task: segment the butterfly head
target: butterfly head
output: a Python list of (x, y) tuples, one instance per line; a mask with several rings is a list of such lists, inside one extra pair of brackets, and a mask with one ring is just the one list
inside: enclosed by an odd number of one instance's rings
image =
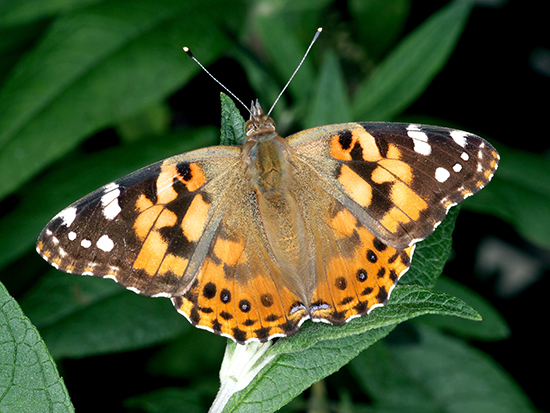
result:
[(257, 99), (255, 102), (253, 101), (251, 106), (250, 113), (250, 119), (246, 122), (245, 126), (245, 130), (248, 140), (256, 140), (261, 137), (270, 136), (276, 133), (275, 124), (271, 117), (265, 115), (263, 110)]

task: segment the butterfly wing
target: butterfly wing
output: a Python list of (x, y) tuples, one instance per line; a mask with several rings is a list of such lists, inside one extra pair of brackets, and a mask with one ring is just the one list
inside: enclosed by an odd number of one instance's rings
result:
[(295, 154), (294, 164), (304, 185), (296, 190), (295, 196), (303, 202), (302, 209), (310, 212), (306, 215), (308, 231), (314, 239), (313, 259), (316, 263), (316, 287), (308, 304), (311, 319), (335, 324), (342, 324), (385, 303), (399, 278), (408, 270), (416, 242), (427, 237), (443, 219), (449, 208), (482, 188), (491, 178), (498, 164), (498, 154), (489, 144), (477, 136), (444, 128), (403, 124), (371, 123), (350, 123), (325, 126), (300, 132), (287, 139)]
[(112, 278), (122, 285), (140, 294), (154, 296), (170, 296), (181, 294), (188, 289), (198, 267), (206, 255), (209, 242), (213, 237), (216, 225), (208, 225), (220, 220), (220, 208), (229, 185), (235, 178), (235, 165), (239, 162), (241, 149), (237, 147), (211, 147), (179, 155), (154, 164), (104, 186), (71, 205), (54, 217), (41, 233), (37, 243), (37, 252), (55, 267), (63, 271), (76, 274)]
[(76, 274), (110, 278), (129, 289), (142, 295), (170, 297), (175, 307), (195, 325), (243, 343), (252, 339), (263, 341), (275, 336), (289, 335), (295, 332), (305, 317), (306, 310), (296, 295), (281, 282), (281, 270), (269, 253), (255, 203), (240, 166), (241, 147), (211, 147), (173, 157), (145, 168), (113, 182), (84, 197), (61, 212), (48, 224), (39, 237), (37, 250), (49, 263), (60, 270)]
[(489, 182), (498, 166), (499, 156), (495, 149), (486, 141), (475, 135), (452, 129), (422, 125), (391, 123), (348, 123), (318, 127), (300, 132), (287, 139), (299, 158), (317, 172), (317, 179), (323, 181), (326, 192), (341, 202), (368, 229), (386, 243), (396, 248), (405, 248), (429, 236), (444, 218), (449, 208), (477, 192)]
[(242, 343), (252, 340), (266, 341), (273, 337), (290, 335), (296, 332), (303, 320), (308, 318), (305, 307), (294, 291), (285, 284), (281, 268), (269, 250), (255, 200), (255, 196), (247, 185), (244, 178), (237, 181), (232, 189), (232, 196), (227, 203), (223, 216), (210, 244), (205, 258), (190, 289), (184, 295), (172, 298), (174, 306), (195, 325), (218, 334), (234, 338), (238, 342)]

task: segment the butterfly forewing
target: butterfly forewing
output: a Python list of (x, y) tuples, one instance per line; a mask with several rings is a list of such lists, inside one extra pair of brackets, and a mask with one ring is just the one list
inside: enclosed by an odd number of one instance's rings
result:
[(204, 258), (206, 246), (201, 247), (200, 240), (205, 244), (208, 237), (207, 222), (215, 217), (215, 212), (231, 178), (232, 168), (239, 160), (240, 147), (218, 147), (199, 150), (170, 158), (152, 165), (104, 186), (76, 202), (58, 214), (45, 228), (38, 239), (37, 250), (47, 261), (60, 270), (76, 274), (113, 278), (119, 283), (141, 294), (169, 296), (183, 292), (193, 278), (186, 270)]
[(290, 144), (303, 161), (312, 165), (319, 173), (319, 178), (327, 181), (327, 193), (341, 200), (365, 226), (381, 239), (397, 248), (403, 248), (427, 237), (444, 218), (449, 208), (483, 188), (490, 180), (498, 165), (499, 155), (490, 144), (478, 136), (457, 130), (423, 125), (391, 123), (348, 123), (320, 127), (303, 131), (289, 137)]

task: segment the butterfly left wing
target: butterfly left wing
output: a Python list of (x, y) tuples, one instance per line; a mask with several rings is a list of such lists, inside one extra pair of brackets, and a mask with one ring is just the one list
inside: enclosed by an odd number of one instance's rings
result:
[(348, 123), (324, 126), (303, 131), (289, 137), (288, 141), (293, 151), (295, 168), (300, 171), (300, 181), (307, 182), (295, 194), (312, 194), (309, 201), (305, 200), (303, 209), (308, 211), (308, 230), (314, 237), (316, 248), (316, 286), (308, 306), (311, 319), (339, 325), (386, 303), (399, 278), (408, 270), (416, 242), (427, 237), (444, 218), (449, 208), (479, 190), (489, 182), (498, 164), (498, 155), (492, 146), (479, 137), (464, 132), (443, 128), (419, 125), (382, 123)]
[(366, 122), (329, 125), (309, 129), (290, 136), (288, 142), (299, 158), (316, 172), (317, 179), (323, 181), (327, 193), (340, 201), (367, 228), (380, 239), (396, 248), (405, 248), (429, 236), (444, 218), (449, 208), (482, 189), (491, 179), (498, 165), (499, 155), (490, 144), (478, 136), (465, 132), (446, 128), (412, 124)]
[(188, 289), (199, 263), (204, 259), (208, 242), (214, 235), (208, 231), (210, 221), (217, 219), (216, 211), (234, 176), (235, 165), (239, 162), (241, 147), (210, 147), (175, 156), (149, 166), (104, 186), (81, 199), (62, 211), (44, 228), (37, 242), (37, 252), (56, 268), (69, 273), (109, 278), (138, 293), (151, 296), (170, 296), (181, 294)]

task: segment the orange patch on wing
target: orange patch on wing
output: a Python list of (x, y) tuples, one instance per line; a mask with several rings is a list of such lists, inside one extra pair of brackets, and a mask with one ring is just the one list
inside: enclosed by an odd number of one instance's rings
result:
[(336, 216), (329, 221), (330, 226), (337, 231), (337, 233), (343, 237), (348, 237), (353, 235), (355, 224), (357, 220), (353, 214), (345, 208), (337, 212)]
[(143, 241), (147, 236), (150, 232), (156, 220), (162, 212), (164, 207), (161, 205), (156, 205), (146, 210), (139, 215), (134, 223), (133, 227), (135, 232), (139, 239)]
[(331, 140), (330, 150), (333, 157), (340, 160), (348, 161), (352, 160), (351, 152), (357, 144), (361, 147), (363, 160), (368, 161), (376, 161), (382, 158), (373, 136), (361, 128), (358, 127), (351, 130), (351, 141), (349, 144), (348, 148), (343, 148), (341, 142), (341, 138), (339, 135), (335, 135)]
[(349, 196), (360, 205), (364, 207), (369, 206), (372, 200), (372, 187), (363, 179), (346, 165), (342, 165), (338, 180), (342, 185)]
[(167, 272), (171, 272), (174, 274), (181, 276), (185, 271), (187, 267), (189, 261), (188, 259), (171, 254), (167, 254), (164, 259), (158, 270), (159, 274), (166, 274)]
[(134, 269), (143, 269), (148, 275), (155, 275), (166, 253), (168, 245), (157, 231), (153, 231), (148, 234), (136, 259), (133, 265)]
[(176, 224), (177, 220), (177, 215), (173, 212), (167, 209), (164, 209), (159, 215), (157, 221), (156, 219), (155, 226), (156, 228), (160, 228), (169, 226), (173, 226)]
[(420, 216), (420, 212), (428, 208), (427, 202), (418, 195), (407, 185), (401, 182), (396, 182), (392, 187), (391, 194), (391, 198), (395, 205), (405, 213), (409, 217), (416, 221)]
[(213, 250), (214, 254), (225, 264), (231, 266), (236, 265), (240, 260), (245, 246), (243, 243), (230, 241), (231, 240), (218, 239), (215, 244)]
[(386, 156), (389, 159), (395, 160), (399, 160), (401, 157), (402, 153), (397, 146), (393, 145), (394, 144), (389, 144)]
[(142, 193), (138, 199), (137, 198), (136, 205), (136, 210), (140, 212), (143, 212), (149, 208), (153, 206), (153, 205), (152, 201), (143, 194)]
[(383, 227), (387, 229), (391, 232), (396, 232), (401, 224), (410, 222), (411, 219), (402, 211), (396, 207), (392, 207), (383, 217), (380, 221)]
[(182, 176), (178, 174), (178, 179), (185, 183), (189, 192), (192, 192), (203, 186), (206, 180), (206, 178), (203, 172), (201, 167), (195, 163), (190, 163), (189, 166), (191, 178), (186, 180)]
[(357, 139), (363, 151), (363, 159), (366, 161), (372, 162), (380, 160), (382, 157), (379, 150), (375, 140), (373, 136), (365, 131), (362, 130), (353, 132), (353, 137)]
[(157, 190), (157, 204), (166, 204), (176, 199), (178, 195), (176, 191), (173, 187), (173, 181), (174, 177), (178, 177), (179, 174), (175, 166), (164, 167), (163, 166), (159, 175), (156, 182)]
[(349, 152), (353, 146), (354, 142), (352, 142), (349, 149), (344, 149), (341, 144), (339, 135), (335, 135), (331, 140), (330, 149), (331, 155), (336, 159), (347, 161), (347, 160), (351, 160), (351, 156)]
[(189, 241), (193, 242), (198, 240), (201, 236), (204, 230), (205, 225), (208, 218), (208, 213), (210, 205), (206, 202), (200, 194), (197, 194), (193, 199), (182, 221), (181, 226), (184, 234)]
[[(379, 160), (378, 164), (380, 165), (375, 171), (375, 172), (379, 169), (383, 168), (388, 171), (393, 177), (384, 180), (391, 180), (398, 179), (408, 184), (412, 183), (413, 177), (412, 168), (404, 162), (398, 160), (392, 159)], [(373, 178), (374, 180), (374, 173)]]

